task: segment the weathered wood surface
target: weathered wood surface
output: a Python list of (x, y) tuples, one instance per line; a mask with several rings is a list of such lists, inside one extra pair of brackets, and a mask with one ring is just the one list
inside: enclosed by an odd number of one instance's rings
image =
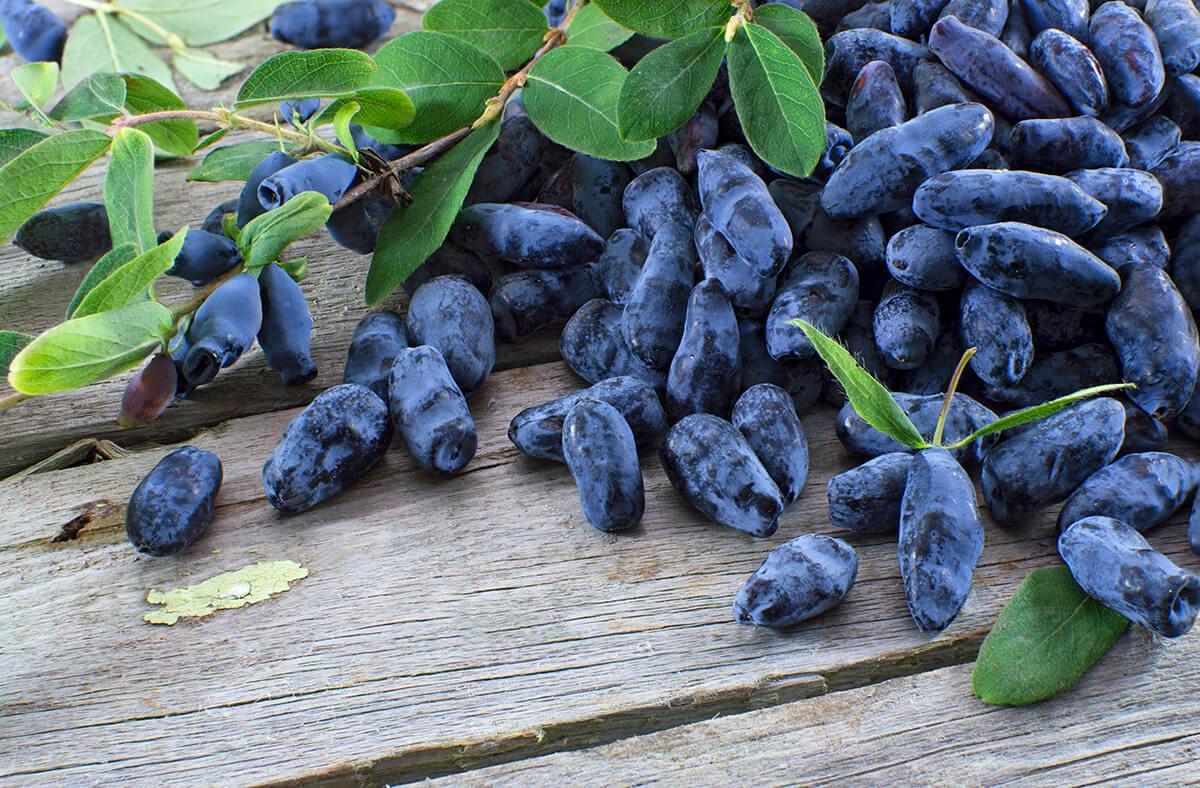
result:
[[(398, 449), (353, 491), (305, 515), (284, 519), (264, 504), (259, 483), (260, 465), (294, 410), (233, 420), (197, 437), (195, 443), (221, 453), (227, 475), (211, 533), (179, 559), (139, 559), (123, 540), (121, 507), (137, 480), (166, 450), (156, 449), (102, 464), (33, 476), (0, 487), (0, 552), (6, 561), (0, 591), (9, 611), (0, 621), (0, 780), (237, 782), (363, 776), (374, 781), (413, 779), (476, 765), (613, 741), (627, 736), (866, 684), (969, 660), (1010, 592), (1030, 568), (1055, 560), (1052, 512), (1036, 518), (1025, 532), (990, 527), (968, 607), (947, 632), (934, 636), (917, 633), (904, 606), (892, 537), (852, 538), (862, 557), (858, 583), (846, 601), (828, 615), (782, 635), (735, 624), (729, 610), (733, 593), (770, 547), (805, 531), (827, 532), (823, 483), (851, 462), (836, 442), (828, 410), (807, 417), (815, 462), (808, 493), (787, 515), (777, 537), (760, 541), (702, 521), (671, 491), (655, 456), (646, 456), (648, 516), (638, 533), (617, 537), (595, 533), (583, 523), (572, 481), (564, 468), (522, 459), (505, 440), (506, 423), (519, 409), (578, 385), (558, 363), (499, 373), (475, 396), (482, 450), (464, 475), (443, 481), (416, 470)], [(260, 559), (300, 560), (312, 575), (273, 601), (167, 629), (141, 623), (146, 590), (187, 584)], [(1173, 559), (1194, 567), (1181, 527), (1172, 524), (1150, 535)], [(66, 524), (90, 509), (94, 520), (68, 541), (53, 542)], [(952, 686), (969, 705), (966, 684)]]
[(677, 728), (592, 749), (523, 760), (433, 782), (468, 786), (623, 785), (654, 783), (673, 785), (752, 784), (855, 785), (1095, 784), (1100, 782), (1134, 785), (1194, 784), (1200, 777), (1200, 695), (1194, 690), (1200, 680), (1200, 649), (1195, 638), (1153, 642), (1142, 630), (1130, 633), (1069, 694), (1030, 708), (991, 708), (969, 696), (971, 666), (950, 667), (850, 691)]
[[(932, 637), (915, 631), (904, 606), (892, 537), (851, 537), (862, 559), (858, 583), (842, 607), (785, 635), (736, 625), (728, 611), (734, 592), (770, 548), (802, 532), (827, 532), (824, 482), (852, 463), (834, 439), (828, 410), (806, 417), (814, 460), (808, 491), (772, 540), (757, 540), (701, 521), (670, 489), (652, 452), (645, 457), (649, 511), (640, 531), (614, 538), (587, 528), (565, 468), (520, 458), (503, 434), (518, 410), (579, 386), (559, 362), (500, 372), (471, 400), (481, 432), (480, 452), (464, 475), (446, 480), (417, 471), (399, 449), (348, 494), (300, 517), (282, 518), (265, 505), (259, 479), (261, 464), (297, 407), (337, 381), (353, 324), (366, 312), (360, 293), (367, 261), (315, 235), (295, 247), (311, 259), (307, 287), (317, 323), (313, 349), (323, 374), (309, 387), (283, 389), (255, 353), (152, 426), (124, 432), (112, 420), (125, 379), (26, 404), (0, 421), (0, 476), (84, 437), (105, 437), (142, 450), (118, 460), (0, 483), (0, 782), (228, 784), (270, 781), (397, 782), (482, 767), (465, 778), (472, 783), (794, 782), (807, 780), (949, 782), (1136, 780), (1153, 760), (1152, 782), (1195, 780), (1195, 660), (1191, 640), (1164, 644), (1128, 637), (1080, 687), (1046, 706), (1023, 710), (988, 710), (969, 696), (969, 662), (999, 609), (1028, 569), (1055, 561), (1052, 511), (1017, 532), (990, 525), (974, 591), (962, 615), (947, 632)], [(124, 504), (137, 481), (169, 448), (144, 445), (187, 438), (222, 455), (227, 476), (211, 533), (178, 559), (140, 559), (123, 539)], [(142, 623), (147, 589), (183, 586), (257, 560), (298, 559), (312, 574), (275, 600), (169, 628)], [(56, 322), (85, 269), (37, 261), (9, 247), (0, 252), (0, 327), (36, 332)], [(189, 163), (167, 165), (159, 176), (156, 215), (162, 230), (196, 223), (236, 185), (183, 184)], [(502, 352), (502, 366), (519, 367), (556, 358), (556, 341), (549, 336)], [(216, 48), (219, 55), (258, 60), (279, 48), (260, 30)], [(1153, 543), (1185, 566), (1196, 567), (1178, 522), (1150, 534)], [(98, 199), (104, 171), (97, 166), (59, 199)], [(237, 77), (216, 94), (184, 93), (193, 104), (229, 103)], [(393, 33), (417, 27), (419, 16), (402, 10)]]

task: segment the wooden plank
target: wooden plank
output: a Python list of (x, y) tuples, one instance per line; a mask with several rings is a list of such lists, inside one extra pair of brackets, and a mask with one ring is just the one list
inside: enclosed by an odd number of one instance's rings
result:
[(970, 694), (971, 665), (951, 667), (813, 699), (673, 729), (588, 750), (562, 753), (479, 770), (434, 783), (471, 786), (626, 785), (654, 782), (676, 785), (781, 784), (825, 785), (993, 785), (1017, 782), (1055, 785), (1112, 783), (1137, 785), (1194, 783), (1200, 776), (1200, 698), (1194, 690), (1200, 678), (1200, 648), (1194, 635), (1176, 641), (1154, 640), (1140, 629), (1125, 637), (1073, 691), (1028, 709), (984, 706)]
[[(180, 559), (139, 559), (123, 540), (120, 506), (163, 449), (97, 465), (40, 475), (0, 486), (0, 548), (6, 560), (0, 591), (11, 612), (0, 619), (0, 780), (246, 782), (304, 778), (402, 780), (604, 742), (969, 660), (999, 609), (1028, 569), (1055, 560), (1052, 512), (1033, 519), (1025, 531), (990, 526), (973, 593), (959, 621), (939, 636), (917, 633), (908, 617), (897, 574), (894, 541), (886, 536), (851, 538), (862, 558), (859, 579), (847, 601), (828, 615), (784, 635), (734, 624), (729, 609), (732, 595), (769, 548), (804, 531), (829, 532), (823, 490), (828, 477), (852, 464), (834, 438), (829, 410), (806, 416), (814, 462), (808, 494), (789, 511), (777, 537), (761, 541), (701, 521), (669, 487), (654, 455), (646, 455), (647, 517), (639, 532), (618, 537), (593, 532), (583, 523), (573, 483), (564, 468), (523, 459), (504, 440), (506, 424), (519, 409), (578, 385), (560, 364), (497, 373), (474, 399), (483, 447), (465, 475), (441, 480), (417, 471), (398, 450), (348, 494), (302, 516), (283, 519), (262, 502), (258, 470), (292, 411), (233, 420), (195, 439), (224, 456), (226, 480), (212, 532)], [(179, 586), (259, 559), (298, 559), (312, 575), (273, 601), (169, 629), (142, 624), (146, 589)], [(1154, 544), (1185, 565), (1196, 566), (1178, 524), (1152, 533)], [(52, 540), (91, 504), (95, 520), (71, 541)]]

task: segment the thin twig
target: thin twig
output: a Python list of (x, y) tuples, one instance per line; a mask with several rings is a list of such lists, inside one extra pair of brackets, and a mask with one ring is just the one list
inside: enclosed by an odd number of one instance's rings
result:
[(474, 130), (494, 120), (500, 116), (506, 103), (518, 89), (524, 86), (530, 71), (539, 59), (548, 52), (564, 44), (568, 38), (568, 30), (578, 11), (586, 4), (587, 0), (576, 0), (558, 26), (548, 31), (544, 43), (523, 67), (506, 79), (496, 96), (489, 99), (483, 113), (470, 125), (457, 130), (391, 162), (386, 169), (364, 180), (345, 194), (334, 207), (335, 211), (354, 203), (376, 189), (383, 180), (395, 177), (408, 170), (421, 165), (451, 149)]
[(244, 263), (238, 264), (196, 293), (191, 299), (176, 306), (171, 309), (177, 323), (183, 318), (197, 310), (218, 287), (244, 270)]
[(156, 122), (187, 119), (194, 120), (207, 120), (218, 123), (223, 121), (222, 115), (214, 111), (198, 110), (166, 110), (141, 115), (119, 116), (112, 121), (109, 126), (110, 135), (121, 128), (128, 128)]

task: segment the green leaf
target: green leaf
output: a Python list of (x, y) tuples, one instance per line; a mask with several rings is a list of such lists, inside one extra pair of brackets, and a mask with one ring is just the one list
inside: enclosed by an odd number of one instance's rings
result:
[(131, 368), (155, 351), (174, 331), (175, 320), (171, 311), (157, 301), (147, 300), (116, 309), (69, 320), (38, 336), (13, 359), (8, 375), (9, 384), (19, 392), (29, 395), (41, 395), (80, 388)]
[(574, 46), (580, 46), (609, 51), (628, 41), (635, 33), (606, 16), (599, 6), (592, 3), (579, 10), (571, 24), (568, 33), (568, 44)]
[(360, 106), (356, 119), (358, 123), (382, 129), (401, 129), (410, 125), (415, 117), (416, 111), (412, 100), (401, 90), (394, 88), (364, 88), (345, 98), (339, 99), (325, 106), (318, 117), (310, 122), (310, 127), (315, 127), (332, 121), (346, 103), (352, 102)]
[[(187, 108), (183, 100), (169, 87), (143, 75), (125, 73), (122, 77), (126, 88), (125, 106), (128, 111), (137, 115), (170, 110), (182, 110)], [(153, 139), (159, 153), (174, 156), (190, 156), (198, 143), (199, 135), (195, 122), (187, 119), (174, 119), (143, 124), (139, 128)]]
[(279, 263), (280, 267), (296, 282), (301, 282), (306, 278), (308, 264), (307, 257), (302, 257)]
[(52, 119), (65, 122), (91, 120), (108, 121), (120, 114), (124, 108), (126, 99), (126, 87), (125, 82), (120, 75), (109, 73), (93, 74), (81, 81), (68, 91), (48, 114)]
[(733, 9), (729, 0), (609, 0), (595, 0), (595, 4), (609, 17), (628, 29), (656, 38), (678, 38), (705, 28), (724, 26), (732, 15)]
[(54, 62), (34, 62), (17, 67), (11, 71), (10, 76), (15, 85), (32, 107), (39, 108), (45, 105), (53, 95), (57, 86), (59, 73), (59, 65)]
[(413, 200), (410, 205), (396, 208), (382, 226), (367, 278), (366, 297), (368, 304), (374, 304), (386, 297), (442, 245), (462, 205), (480, 162), (499, 136), (500, 123), (492, 122), (476, 130), (420, 173), (408, 188)]
[[(139, 13), (169, 31), (179, 35), (190, 46), (202, 46), (231, 39), (269, 17), (284, 0), (120, 0), (120, 6)], [(158, 44), (166, 43), (152, 31), (134, 20), (129, 20), (130, 26), (146, 38)]]
[(523, 98), (529, 117), (543, 134), (559, 144), (598, 158), (623, 161), (641, 159), (651, 154), (657, 145), (653, 140), (633, 142), (623, 141), (618, 134), (617, 119), (618, 102), (627, 73), (622, 65), (608, 54), (594, 49), (568, 46), (551, 51), (539, 59), (531, 71), (523, 93)]
[(340, 143), (349, 151), (355, 163), (359, 163), (359, 156), (353, 134), (350, 128), (351, 123), (360, 110), (358, 102), (350, 101), (339, 108), (334, 117), (333, 124), (335, 135)]
[(771, 2), (754, 10), (753, 21), (771, 31), (800, 58), (815, 85), (820, 85), (824, 71), (824, 51), (819, 32), (814, 22), (802, 11), (780, 2)]
[(270, 57), (256, 68), (240, 86), (234, 108), (241, 108), (291, 99), (339, 97), (348, 95), (367, 84), (376, 70), (375, 62), (365, 53), (350, 49), (320, 49), (305, 51), (286, 51)]
[(77, 289), (66, 310), (66, 318), (70, 320), (74, 316), (79, 305), (83, 300), (94, 288), (115, 271), (139, 255), (134, 244), (130, 242), (116, 246), (94, 264)]
[(994, 705), (1024, 706), (1051, 697), (1071, 687), (1109, 650), (1128, 627), (1127, 620), (1088, 596), (1077, 584), (1065, 566), (1037, 568), (1025, 578), (1000, 614), (981, 647), (972, 676), (973, 691), (983, 702)]
[(206, 51), (186, 47), (173, 52), (172, 63), (177, 71), (202, 90), (216, 90), (225, 79), (244, 70), (245, 64), (220, 59)]
[(0, 168), (0, 230), (0, 237), (7, 239), (27, 220), (109, 148), (111, 140), (105, 133), (89, 130), (77, 130), (49, 136), (20, 153)]
[(291, 243), (322, 227), (329, 218), (332, 208), (325, 196), (317, 192), (304, 192), (291, 198), (283, 205), (253, 219), (242, 228), (237, 241), (247, 271), (252, 272), (265, 266), (276, 260)]
[(728, 50), (730, 87), (746, 137), (756, 154), (775, 169), (797, 177), (808, 177), (826, 149), (824, 106), (820, 95), (799, 57), (772, 32), (756, 24), (742, 25)]
[(11, 361), (20, 351), (24, 347), (33, 340), (33, 336), (19, 332), (0, 330), (0, 375), (7, 375)]
[(497, 94), (505, 79), (504, 71), (492, 57), (464, 41), (443, 33), (417, 31), (393, 40), (381, 48), (375, 56), (379, 69), (371, 83), (376, 86), (399, 88), (406, 92), (415, 107), (415, 118), (411, 124), (398, 131), (379, 128), (372, 124), (363, 124), (371, 135), (388, 143), (425, 143), (467, 126), (480, 116), (488, 100)]
[(151, 284), (171, 266), (183, 245), (187, 230), (185, 228), (169, 240), (121, 266), (95, 285), (82, 299), (74, 311), (73, 318), (114, 310), (125, 306), (147, 292)]
[(547, 19), (541, 8), (528, 0), (441, 0), (427, 11), (423, 19), (423, 26), (426, 31), (444, 33), (464, 41), (478, 49), (489, 54), (506, 70), (516, 69), (525, 64), (541, 46), (548, 30)]
[(861, 367), (850, 352), (834, 339), (826, 335), (814, 326), (804, 320), (793, 320), (788, 322), (802, 329), (819, 355), (844, 389), (851, 404), (860, 417), (874, 428), (904, 445), (917, 449), (928, 448), (928, 444), (904, 411), (900, 407), (886, 388), (866, 370)]
[(690, 34), (651, 51), (631, 70), (622, 87), (618, 107), (618, 124), (621, 137), (626, 140), (653, 140), (670, 133), (682, 126), (696, 111), (712, 86), (726, 50), (723, 28), (711, 28)]
[(216, 148), (207, 154), (201, 164), (188, 173), (187, 180), (206, 182), (239, 181), (247, 180), (254, 167), (267, 156), (279, 149), (279, 142), (268, 140), (254, 140)]
[(153, 208), (154, 170), (153, 142), (149, 136), (136, 128), (121, 128), (114, 137), (111, 150), (111, 158), (104, 183), (104, 198), (113, 245), (133, 242), (139, 253), (145, 252), (157, 245)]
[(92, 74), (101, 73), (136, 73), (145, 75), (164, 85), (174, 88), (170, 68), (144, 41), (121, 21), (108, 14), (97, 13), (83, 16), (73, 26), (67, 40), (62, 59), (62, 80), (65, 88), (71, 88)]
[(14, 158), (31, 147), (49, 136), (45, 132), (22, 128), (0, 129), (0, 166), (6, 164)]
[(957, 442), (946, 447), (948, 449), (961, 448), (980, 438), (1053, 415), (1085, 399), (1098, 395), (1136, 388), (1134, 383), (1119, 383), (1089, 387), (1050, 401), (1009, 413), (993, 422), (979, 429)]
[(207, 134), (199, 140), (192, 153), (196, 153), (218, 142), (228, 135), (231, 129), (227, 128), (221, 128)]

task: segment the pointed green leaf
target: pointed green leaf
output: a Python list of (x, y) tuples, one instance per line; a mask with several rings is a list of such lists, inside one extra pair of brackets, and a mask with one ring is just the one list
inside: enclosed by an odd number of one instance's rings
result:
[(17, 88), (33, 108), (42, 108), (53, 95), (57, 86), (59, 73), (59, 65), (54, 62), (36, 62), (25, 64), (13, 69), (10, 73), (10, 77)]
[(896, 402), (889, 391), (854, 359), (853, 355), (836, 340), (826, 335), (814, 326), (802, 320), (788, 321), (803, 331), (831, 372), (842, 386), (851, 405), (861, 418), (877, 430), (902, 444), (916, 449), (927, 448), (928, 444), (907, 415)]
[(177, 71), (195, 85), (203, 90), (216, 90), (225, 79), (244, 70), (246, 64), (230, 61), (222, 60), (204, 50), (185, 48), (175, 51), (172, 57), (172, 63)]
[(1084, 399), (1103, 394), (1111, 393), (1137, 387), (1131, 383), (1118, 383), (1101, 385), (1080, 390), (1044, 403), (1012, 412), (981, 428), (959, 441), (945, 448), (949, 449), (961, 448), (980, 438), (1054, 415)]
[(118, 269), (138, 256), (134, 243), (130, 242), (116, 246), (94, 264), (77, 289), (66, 310), (65, 316), (68, 320), (74, 316), (79, 305), (86, 296), (101, 282)]
[(1088, 596), (1077, 584), (1065, 566), (1037, 568), (1025, 578), (1000, 614), (981, 647), (972, 676), (973, 691), (983, 702), (994, 705), (1024, 706), (1049, 698), (1075, 685), (1087, 670), (1105, 655), (1129, 626), (1126, 619)]
[(253, 272), (275, 261), (291, 243), (322, 227), (331, 215), (332, 207), (325, 196), (317, 192), (304, 192), (293, 197), (280, 207), (258, 216), (243, 227), (238, 236), (237, 241), (247, 271)]
[(169, 67), (146, 43), (120, 20), (108, 13), (87, 14), (76, 21), (67, 39), (62, 60), (62, 81), (65, 88), (70, 89), (90, 75), (98, 73), (131, 73), (142, 74), (174, 89), (174, 85)]
[(375, 138), (392, 143), (425, 143), (469, 125), (481, 115), (488, 100), (497, 94), (505, 79), (504, 71), (492, 57), (464, 41), (443, 33), (416, 31), (389, 42), (377, 52), (375, 58), (379, 69), (371, 83), (376, 86), (398, 88), (406, 93), (415, 107), (415, 118), (411, 124), (399, 130), (382, 129), (372, 124), (363, 124)]
[(350, 153), (355, 163), (359, 163), (359, 156), (353, 134), (350, 128), (351, 123), (360, 110), (359, 104), (354, 101), (350, 101), (340, 106), (333, 119), (333, 127), (338, 140)]
[[(147, 76), (136, 74), (126, 74), (122, 76), (126, 89), (125, 107), (132, 114), (139, 115), (170, 110), (182, 110), (187, 108), (183, 100), (169, 87)], [(174, 119), (144, 124), (138, 127), (153, 140), (159, 154), (182, 157), (191, 155), (199, 140), (199, 133), (194, 121), (186, 119)]]
[(45, 132), (22, 128), (0, 129), (0, 166), (4, 165), (23, 152), (49, 136)]
[(804, 12), (780, 2), (773, 2), (761, 6), (754, 11), (753, 22), (771, 31), (801, 59), (814, 84), (819, 85), (824, 74), (824, 51), (819, 32), (815, 24)]
[(125, 306), (147, 292), (151, 284), (172, 265), (182, 246), (187, 232), (185, 228), (169, 240), (126, 263), (99, 282), (84, 296), (74, 311), (73, 318), (114, 310)]
[(208, 134), (199, 140), (192, 153), (198, 152), (218, 142), (228, 135), (231, 129), (227, 128), (220, 128)]
[(46, 137), (17, 155), (0, 168), (0, 237), (7, 239), (27, 220), (109, 148), (111, 140), (105, 133), (89, 130), (76, 130)]
[(154, 146), (150, 137), (135, 127), (119, 129), (113, 140), (110, 163), (105, 177), (104, 198), (113, 245), (132, 242), (140, 254), (157, 246), (157, 235), (154, 224), (153, 202)]
[(33, 340), (33, 336), (19, 332), (0, 330), (0, 375), (7, 375), (12, 359), (27, 345)]
[(540, 47), (548, 30), (547, 19), (541, 8), (528, 0), (442, 0), (426, 11), (422, 24), (426, 31), (445, 33), (460, 39), (489, 54), (506, 70), (516, 69), (525, 64)]
[(408, 188), (413, 200), (410, 205), (394, 209), (381, 229), (366, 282), (366, 299), (368, 304), (374, 304), (386, 297), (442, 245), (462, 205), (480, 162), (499, 136), (500, 123), (494, 122), (476, 130), (420, 173)]
[(598, 5), (591, 3), (579, 10), (571, 24), (568, 33), (568, 43), (573, 46), (582, 46), (608, 52), (629, 40), (635, 33), (606, 16)]
[(559, 144), (598, 158), (622, 161), (636, 160), (651, 155), (657, 144), (652, 140), (632, 142), (620, 139), (617, 126), (617, 108), (623, 84), (627, 76), (625, 69), (616, 59), (599, 50), (568, 46), (549, 52), (539, 59), (531, 71), (523, 93), (523, 100), (530, 118), (543, 134)]
[(629, 74), (622, 87), (618, 107), (618, 124), (621, 137), (626, 140), (652, 140), (670, 133), (681, 127), (696, 111), (712, 86), (726, 50), (723, 28), (711, 28), (693, 33), (659, 47), (644, 57)]
[(651, 37), (675, 39), (705, 28), (724, 26), (734, 10), (728, 0), (622, 0), (593, 0), (607, 16), (627, 28)]
[(341, 97), (348, 95), (367, 84), (376, 70), (375, 62), (363, 52), (350, 49), (319, 49), (306, 51), (286, 51), (270, 57), (256, 68), (240, 87), (235, 104), (235, 108), (275, 103), (288, 99)]
[(346, 103), (353, 102), (359, 106), (356, 123), (377, 128), (393, 130), (406, 128), (413, 122), (416, 112), (414, 104), (404, 92), (395, 88), (365, 88), (355, 92), (352, 96), (339, 99), (325, 106), (317, 117), (309, 122), (310, 128), (331, 122)]
[(280, 148), (278, 142), (270, 140), (255, 140), (218, 147), (207, 154), (201, 164), (188, 173), (187, 180), (206, 182), (239, 181), (247, 180), (254, 167), (266, 157)]
[(29, 395), (40, 395), (76, 389), (107, 378), (133, 367), (160, 347), (174, 332), (175, 321), (172, 312), (157, 301), (147, 300), (116, 309), (69, 320), (36, 337), (12, 361), (8, 375), (9, 384), (18, 392)]
[(52, 119), (65, 122), (91, 120), (106, 122), (120, 114), (124, 108), (126, 99), (126, 84), (120, 75), (109, 73), (93, 74), (81, 81), (68, 91), (48, 114)]
[(731, 92), (747, 139), (756, 154), (775, 169), (797, 177), (808, 177), (821, 157), (826, 145), (824, 105), (820, 95), (799, 57), (772, 32), (756, 24), (747, 24), (740, 28), (728, 50)]

